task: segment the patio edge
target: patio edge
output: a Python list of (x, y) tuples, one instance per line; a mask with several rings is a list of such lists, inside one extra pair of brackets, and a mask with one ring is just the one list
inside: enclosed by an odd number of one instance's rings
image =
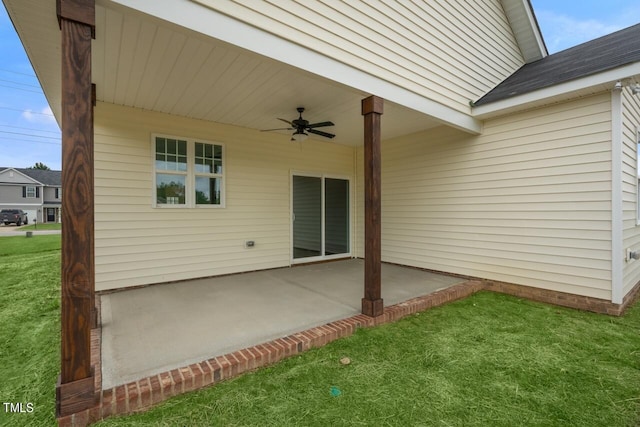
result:
[[(99, 402), (96, 406), (74, 414), (58, 418), (59, 427), (75, 426), (85, 426), (111, 416), (130, 414), (143, 411), (173, 396), (207, 387), (235, 377), (245, 372), (268, 366), (312, 348), (321, 347), (340, 338), (351, 336), (357, 329), (372, 327), (396, 321), (408, 316), (434, 307), (465, 298), (485, 288), (485, 284), (480, 280), (469, 280), (424, 296), (418, 297), (384, 308), (383, 314), (375, 318), (360, 314), (332, 322), (227, 354), (151, 376), (101, 391)], [(99, 349), (99, 343), (94, 341), (94, 345)]]
[(628, 292), (621, 305), (597, 298), (577, 295), (503, 282), (479, 279), (471, 279), (438, 291), (385, 307), (382, 315), (374, 318), (361, 314), (332, 322), (227, 354), (100, 391), (100, 357), (100, 332), (100, 327), (92, 330), (92, 361), (97, 368), (96, 391), (99, 395), (99, 403), (93, 407), (68, 416), (58, 418), (58, 426), (85, 426), (111, 416), (141, 412), (171, 397), (210, 386), (235, 377), (245, 372), (268, 366), (312, 348), (321, 347), (340, 338), (351, 336), (356, 330), (394, 322), (410, 315), (465, 298), (480, 291), (486, 291), (507, 294), (529, 300), (602, 314), (620, 316), (640, 295), (640, 281)]

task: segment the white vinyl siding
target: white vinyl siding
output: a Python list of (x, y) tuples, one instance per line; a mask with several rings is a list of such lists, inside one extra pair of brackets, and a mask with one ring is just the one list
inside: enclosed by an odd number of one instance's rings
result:
[[(446, 127), (382, 142), (382, 256), (385, 261), (607, 299), (611, 297), (611, 129), (610, 93), (590, 97), (485, 121), (483, 135), (470, 136)], [(362, 178), (361, 149), (358, 164), (358, 182)], [(358, 212), (358, 230), (362, 230), (362, 212)], [(356, 248), (362, 257), (362, 234)]]
[(286, 0), (271, 1), (241, 0), (229, 1), (193, 0), (239, 20), (293, 42), (462, 112), (469, 112), (469, 101), (476, 100), (525, 63), (499, 0), (400, 1), (362, 0), (343, 1), (311, 0), (304, 1)]
[[(354, 149), (310, 138), (302, 143), (292, 143), (287, 136), (146, 111), (98, 102), (95, 112), (95, 217), (96, 290), (102, 290), (202, 277), (290, 265), (290, 179), (292, 170), (303, 170), (315, 173), (351, 177), (354, 173)], [(155, 134), (182, 135), (207, 141), (218, 141), (224, 145), (224, 175), (227, 194), (225, 209), (156, 209), (152, 208), (154, 163), (149, 148), (151, 135)], [(255, 248), (244, 248), (246, 240), (255, 240)]]
[[(638, 194), (639, 190), (638, 181), (639, 172), (637, 168), (637, 140), (640, 127), (640, 96), (632, 95), (630, 89), (625, 87), (622, 92), (622, 140), (623, 144), (622, 163), (622, 172), (623, 176), (622, 191), (623, 213), (623, 250), (629, 249), (640, 252), (640, 225), (638, 225)], [(627, 294), (640, 280), (640, 261), (625, 262), (623, 281), (623, 295)]]

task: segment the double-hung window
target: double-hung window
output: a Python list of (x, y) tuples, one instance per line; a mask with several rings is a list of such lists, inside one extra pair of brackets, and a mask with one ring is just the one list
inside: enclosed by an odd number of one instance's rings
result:
[(195, 152), (194, 161), (195, 175), (195, 203), (198, 205), (220, 205), (222, 193), (221, 191), (222, 175), (222, 146), (214, 144), (194, 142)]
[(224, 203), (224, 189), (223, 148), (222, 144), (209, 142), (187, 138), (153, 135), (155, 182), (155, 207), (198, 207), (207, 206), (222, 207)]
[(34, 198), (38, 197), (37, 192), (38, 194), (36, 187), (34, 186), (26, 186), (25, 192), (25, 196), (23, 197), (30, 198)]
[(180, 205), (185, 206), (187, 201), (187, 196), (186, 192), (188, 173), (187, 150), (187, 140), (162, 137), (155, 137), (156, 201), (157, 205)]

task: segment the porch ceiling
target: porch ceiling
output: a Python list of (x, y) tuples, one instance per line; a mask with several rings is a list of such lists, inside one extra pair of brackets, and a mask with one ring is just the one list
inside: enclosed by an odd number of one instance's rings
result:
[[(370, 94), (345, 86), (310, 73), (195, 32), (106, 1), (99, 0), (96, 9), (96, 38), (93, 43), (93, 81), (96, 85), (97, 100), (117, 104), (254, 129), (267, 129), (284, 127), (277, 117), (291, 120), (297, 117), (296, 106), (306, 107), (304, 117), (311, 122), (332, 121), (336, 126), (324, 129), (337, 135), (331, 142), (353, 146), (363, 144), (363, 124), (359, 102)], [(60, 34), (56, 19), (55, 2), (36, 0), (3, 0), (22, 39), (54, 114), (59, 118), (60, 106)], [(382, 137), (387, 139), (428, 129), (442, 124), (424, 114), (387, 101), (383, 118)], [(291, 132), (284, 131), (282, 136), (286, 139)], [(314, 135), (310, 139), (328, 140)]]

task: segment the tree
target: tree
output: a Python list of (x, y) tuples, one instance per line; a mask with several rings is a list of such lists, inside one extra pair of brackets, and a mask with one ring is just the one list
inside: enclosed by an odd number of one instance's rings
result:
[(160, 183), (157, 188), (157, 202), (164, 204), (185, 204), (185, 187), (183, 183), (179, 182), (172, 181), (168, 183), (164, 182)]
[(51, 170), (47, 165), (41, 162), (36, 162), (34, 165), (34, 166), (28, 168), (28, 169), (45, 170)]

